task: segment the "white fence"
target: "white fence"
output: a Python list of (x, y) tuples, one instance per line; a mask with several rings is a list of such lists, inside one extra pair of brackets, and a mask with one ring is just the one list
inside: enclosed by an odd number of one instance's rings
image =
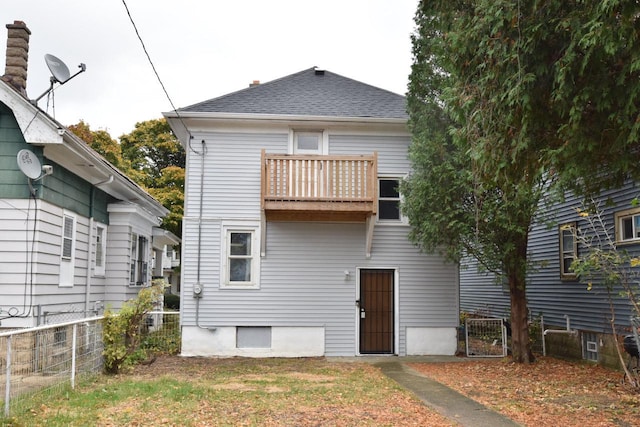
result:
[[(3, 399), (5, 417), (9, 416), (11, 410), (29, 404), (29, 397), (37, 393), (54, 393), (68, 387), (74, 388), (77, 377), (103, 372), (103, 359), (102, 316), (74, 321), (25, 329), (9, 331), (0, 333), (0, 399)], [(179, 330), (179, 312), (152, 312), (143, 326), (143, 346), (153, 352), (179, 352), (180, 337)]]
[(74, 388), (77, 375), (100, 372), (103, 366), (102, 355), (103, 349), (101, 316), (82, 320), (0, 333), (0, 359), (2, 374), (0, 378), (0, 395), (4, 400), (4, 415), (8, 416), (12, 405), (16, 406), (26, 401), (31, 394), (63, 387), (69, 384)]

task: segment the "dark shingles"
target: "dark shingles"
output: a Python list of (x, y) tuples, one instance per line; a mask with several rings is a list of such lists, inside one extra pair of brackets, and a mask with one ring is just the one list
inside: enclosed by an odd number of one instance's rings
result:
[(396, 118), (407, 119), (405, 100), (403, 96), (326, 71), (322, 72), (314, 67), (285, 77), (205, 101), (180, 109), (179, 112), (217, 112), (224, 113), (257, 114), (348, 117)]

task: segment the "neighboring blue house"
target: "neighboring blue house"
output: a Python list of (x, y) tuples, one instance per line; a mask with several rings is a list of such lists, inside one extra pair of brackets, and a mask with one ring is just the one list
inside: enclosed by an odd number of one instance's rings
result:
[[(153, 258), (161, 260), (165, 246), (179, 244), (179, 239), (159, 228), (161, 218), (169, 212), (160, 203), (71, 132), (39, 108), (27, 97), (26, 88), (29, 30), (23, 22), (18, 21), (8, 25), (6, 69), (0, 83), (0, 328), (26, 327), (75, 319), (96, 314), (106, 305), (118, 309), (122, 302), (135, 296), (141, 287), (149, 285), (153, 275), (163, 276), (162, 264), (152, 265)], [(41, 164), (48, 173), (39, 178)]]
[[(593, 234), (594, 230), (586, 218), (578, 214), (584, 207), (581, 200), (570, 196), (562, 203), (541, 209), (536, 222), (531, 229), (528, 248), (533, 269), (527, 279), (527, 295), (532, 321), (542, 315), (545, 329), (567, 330), (567, 324), (571, 333), (547, 333), (545, 339), (547, 354), (552, 354), (582, 358), (601, 362), (615, 354), (612, 345), (611, 311), (606, 289), (595, 281), (591, 287), (577, 279), (569, 266), (576, 257), (586, 254), (587, 248), (577, 242), (576, 232)], [(632, 254), (640, 252), (640, 208), (632, 206), (632, 200), (640, 194), (640, 188), (630, 183), (622, 188), (605, 192), (595, 202), (602, 211), (606, 229), (619, 250), (625, 250)], [(461, 263), (460, 296), (462, 311), (509, 318), (510, 306), (508, 287), (497, 284), (492, 275), (479, 272), (475, 263), (467, 259)], [(615, 322), (618, 334), (629, 334), (632, 308), (628, 299), (619, 295), (620, 288), (613, 291), (615, 314)], [(599, 226), (596, 230), (604, 238), (604, 232)], [(615, 357), (610, 362), (616, 364)]]
[(327, 71), (312, 68), (263, 84), (255, 82), (249, 88), (164, 114), (187, 151), (185, 210), (183, 221), (181, 322), (183, 356), (321, 356), (454, 354), (457, 346), (458, 304), (458, 265), (445, 263), (440, 256), (424, 254), (408, 240), (409, 226), (401, 214), (398, 184), (409, 172), (408, 148), (410, 143), (404, 97)]

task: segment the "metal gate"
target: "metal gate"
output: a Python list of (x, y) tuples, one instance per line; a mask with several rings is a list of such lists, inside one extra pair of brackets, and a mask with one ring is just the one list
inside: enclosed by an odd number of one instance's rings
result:
[(507, 355), (507, 334), (503, 319), (491, 318), (467, 318), (465, 324), (466, 351), (467, 357), (503, 357)]

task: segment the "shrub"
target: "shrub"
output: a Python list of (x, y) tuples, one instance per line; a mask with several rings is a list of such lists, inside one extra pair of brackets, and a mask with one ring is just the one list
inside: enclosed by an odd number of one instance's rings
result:
[(141, 331), (144, 325), (146, 314), (153, 309), (155, 303), (164, 292), (164, 280), (156, 280), (151, 287), (141, 289), (137, 297), (125, 302), (117, 314), (108, 309), (105, 312), (103, 322), (103, 336), (104, 348), (103, 352), (105, 371), (110, 374), (117, 374), (122, 367), (130, 365), (139, 360), (141, 356), (138, 352), (140, 348)]
[(180, 299), (179, 295), (169, 294), (165, 294), (164, 297), (164, 306), (166, 309), (179, 310), (180, 308)]

